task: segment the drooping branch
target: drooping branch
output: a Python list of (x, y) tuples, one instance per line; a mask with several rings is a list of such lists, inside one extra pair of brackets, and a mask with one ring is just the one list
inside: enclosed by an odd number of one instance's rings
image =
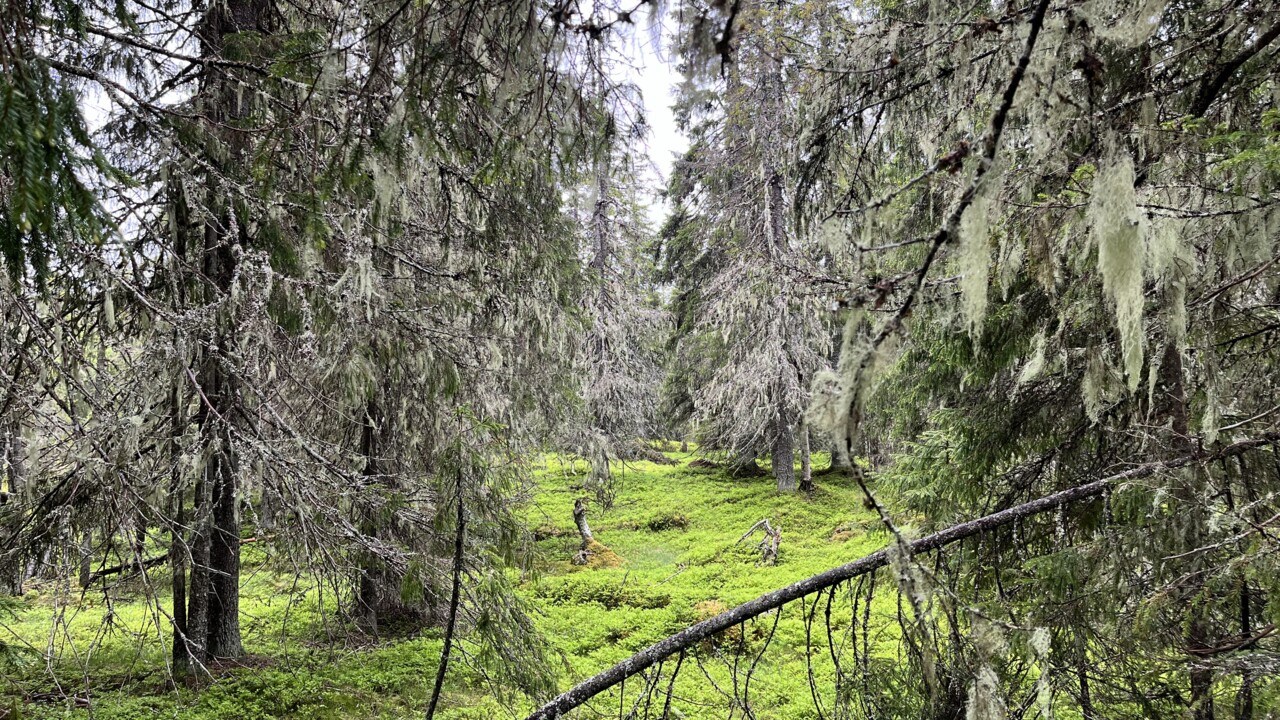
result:
[[(550, 701), (528, 716), (527, 720), (554, 720), (635, 674), (720, 632), (789, 603), (853, 578), (863, 576), (889, 564), (890, 551), (886, 548), (859, 559), (771, 592), (689, 627), (654, 644), (606, 670), (582, 682)], [(1123, 472), (1036, 499), (1032, 501), (947, 528), (910, 543), (908, 547), (912, 554), (933, 551), (1029, 517), (1099, 496), (1117, 484), (1202, 461), (1211, 461), (1237, 456), (1254, 449), (1280, 441), (1280, 432), (1274, 432), (1226, 446), (1214, 452), (1199, 452), (1164, 461), (1137, 465)]]
[(1212, 77), (1206, 77), (1190, 110), (1192, 116), (1199, 117), (1204, 115), (1235, 72), (1259, 52), (1280, 37), (1280, 22), (1262, 34), (1257, 40), (1221, 66)]

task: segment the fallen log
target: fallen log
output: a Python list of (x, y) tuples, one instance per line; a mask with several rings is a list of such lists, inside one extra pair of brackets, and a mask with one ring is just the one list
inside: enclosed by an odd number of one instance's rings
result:
[[(886, 566), (891, 561), (888, 547), (862, 558), (763, 595), (665, 638), (608, 669), (583, 681), (545, 704), (528, 716), (526, 720), (554, 720), (622, 681), (720, 632), (791, 602)], [(1269, 433), (1257, 438), (1228, 445), (1214, 452), (1200, 452), (1165, 461), (1138, 465), (1120, 473), (1052, 494), (988, 515), (947, 528), (909, 543), (909, 551), (914, 554), (936, 550), (1028, 517), (1040, 514), (1083, 500), (1098, 496), (1121, 482), (1149, 476), (1161, 470), (1173, 469), (1202, 461), (1212, 461), (1239, 455), (1253, 449), (1280, 441), (1280, 433)]]
[(165, 554), (145, 559), (140, 563), (136, 560), (96, 571), (90, 574), (87, 581), (86, 586), (104, 577), (129, 571), (140, 571), (163, 564), (169, 560), (169, 554)]

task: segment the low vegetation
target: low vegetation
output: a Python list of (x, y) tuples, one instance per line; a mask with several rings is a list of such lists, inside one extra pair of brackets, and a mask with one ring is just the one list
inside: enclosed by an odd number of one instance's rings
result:
[[(816, 491), (802, 499), (778, 494), (768, 478), (735, 479), (726, 469), (688, 466), (694, 455), (671, 452), (674, 466), (641, 461), (614, 467), (617, 497), (608, 511), (592, 504), (589, 511), (596, 539), (616, 555), (617, 562), (583, 567), (571, 563), (580, 541), (570, 511), (591, 471), (586, 463), (549, 456), (536, 463), (537, 491), (522, 512), (537, 536), (535, 561), (519, 581), (519, 594), (532, 604), (539, 629), (552, 644), (551, 658), (562, 684), (592, 674), (665, 636), (762, 593), (864, 555), (887, 541), (850, 479), (834, 474), (819, 477)], [(357, 640), (331, 626), (333, 596), (306, 577), (294, 577), (286, 563), (246, 544), (241, 595), (246, 658), (211, 667), (213, 679), (174, 683), (168, 669), (164, 619), (147, 600), (147, 587), (167, 588), (165, 569), (85, 592), (55, 581), (32, 583), (26, 595), (8, 607), (2, 619), (5, 653), (1, 707), (14, 708), (12, 717), (213, 718), (419, 718), (439, 656), (440, 632)], [(752, 673), (750, 699), (757, 712), (778, 718), (811, 717), (807, 701), (788, 711), (792, 698), (808, 698), (804, 624), (799, 607), (788, 607), (778, 621), (770, 660)], [(744, 678), (753, 652), (760, 652), (774, 619), (763, 618), (698, 648), (693, 657), (718, 682), (732, 683), (734, 662)], [(487, 718), (501, 710), (505, 689), (491, 686), (463, 660), (447, 683), (438, 718)], [(724, 701), (702, 672), (681, 672), (672, 709), (692, 718)], [(782, 531), (778, 564), (764, 567), (754, 540), (738, 541), (762, 517)], [(601, 708), (618, 700), (601, 697)], [(159, 591), (160, 609), (169, 599)]]

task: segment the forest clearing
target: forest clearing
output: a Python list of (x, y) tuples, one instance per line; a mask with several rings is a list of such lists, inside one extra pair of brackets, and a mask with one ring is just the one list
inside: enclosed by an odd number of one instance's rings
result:
[(0, 720), (23, 718), (724, 718), (728, 720), (1280, 720), (1280, 6), (1269, 0), (31, 0), (0, 0)]
[[(561, 682), (587, 676), (686, 626), (758, 595), (876, 550), (887, 537), (847, 476), (820, 473), (818, 489), (802, 503), (776, 493), (766, 480), (733, 478), (722, 469), (689, 467), (693, 454), (668, 453), (678, 464), (662, 465), (641, 461), (619, 469), (619, 494), (610, 511), (591, 510), (592, 530), (614, 555), (608, 563), (572, 564), (580, 542), (570, 511), (587, 475), (587, 466), (550, 457), (536, 463), (537, 488), (523, 511), (538, 538), (532, 567), (516, 587), (542, 634), (556, 640), (544, 657)], [(315, 585), (317, 578), (297, 578), (287, 560), (255, 547), (245, 555), (242, 603), (246, 657), (215, 669), (215, 681), (175, 690), (166, 681), (167, 637), (145, 599), (147, 584), (164, 589), (168, 579), (163, 568), (149, 570), (147, 578), (113, 579), (69, 598), (42, 584), (30, 587), (17, 616), (0, 619), (1, 641), (13, 648), (0, 707), (28, 704), (23, 718), (310, 718), (419, 718), (438, 661), (441, 642), (438, 631), (342, 642), (343, 632), (325, 621), (337, 608)], [(757, 712), (770, 717), (808, 717), (811, 709), (790, 699), (808, 694), (804, 620), (798, 609), (780, 618), (774, 639), (779, 658), (752, 673), (751, 701)], [(717, 682), (731, 684), (735, 661), (743, 677), (752, 654), (759, 654), (772, 621), (765, 619), (699, 647), (689, 663), (702, 663)], [(503, 713), (503, 704), (482, 675), (462, 669), (446, 684), (439, 718), (481, 718)], [(671, 717), (699, 717), (724, 700), (701, 673), (687, 673), (676, 687)], [(762, 565), (757, 536), (738, 540), (760, 518), (777, 525), (783, 536), (777, 564)], [(42, 658), (48, 647), (60, 658), (51, 679)], [(814, 669), (820, 676), (832, 672), (819, 658)], [(883, 648), (885, 661), (895, 658), (895, 643)], [(892, 604), (878, 603), (876, 614), (893, 613)], [(619, 697), (606, 695), (598, 703), (610, 708)], [(825, 636), (811, 640), (825, 655)], [(463, 644), (464, 654), (481, 651)]]

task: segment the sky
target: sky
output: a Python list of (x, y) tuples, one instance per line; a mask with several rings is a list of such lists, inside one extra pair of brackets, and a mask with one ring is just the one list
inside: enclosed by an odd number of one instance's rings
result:
[[(665, 187), (675, 157), (684, 152), (688, 145), (687, 139), (677, 128), (672, 110), (676, 86), (684, 80), (675, 68), (674, 57), (668, 48), (659, 46), (645, 19), (618, 36), (619, 49), (631, 67), (618, 68), (618, 80), (635, 83), (641, 91), (645, 108), (646, 119), (651, 128), (647, 142), (649, 158), (660, 177), (650, 178), (650, 185), (655, 192)], [(667, 209), (661, 199), (651, 196), (644, 199), (649, 205), (648, 217), (655, 230), (665, 218)]]

